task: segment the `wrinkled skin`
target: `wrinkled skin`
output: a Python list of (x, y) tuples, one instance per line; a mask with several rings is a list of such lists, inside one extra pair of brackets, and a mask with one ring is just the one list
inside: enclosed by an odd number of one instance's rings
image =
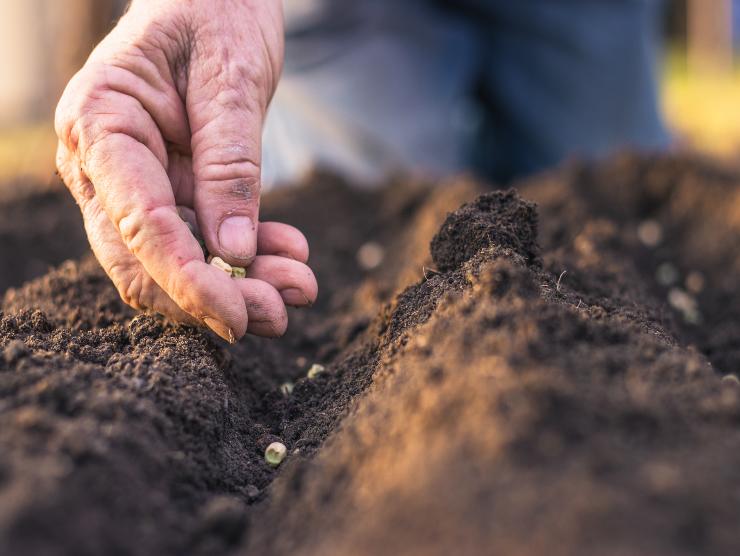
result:
[[(205, 325), (232, 343), (247, 332), (265, 336), (280, 336), (287, 327), (286, 305), (307, 306), (317, 298), (317, 284), (307, 262), (309, 249), (305, 238), (297, 229), (282, 223), (259, 222), (261, 135), (266, 109), (279, 79), (283, 54), (282, 3), (278, 0), (134, 0), (126, 15), (96, 49), (67, 86), (56, 112), (56, 129), (59, 139), (57, 163), (60, 174), (81, 208), (89, 241), (98, 259), (126, 302), (137, 309), (156, 311), (176, 321)], [(203, 253), (183, 217), (202, 235), (209, 251), (233, 265), (247, 267), (247, 278), (235, 279), (205, 262)]]

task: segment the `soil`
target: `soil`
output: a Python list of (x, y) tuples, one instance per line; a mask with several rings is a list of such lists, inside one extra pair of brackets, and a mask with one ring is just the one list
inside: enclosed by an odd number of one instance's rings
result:
[[(598, 164), (575, 163), (501, 193), (462, 178), (437, 186), (400, 179), (375, 192), (353, 190), (331, 175), (316, 175), (300, 188), (268, 195), (263, 206), (268, 217), (294, 224), (306, 232), (323, 296), (311, 310), (292, 311), (290, 331), (281, 341), (249, 338), (230, 348), (203, 331), (173, 325), (126, 309), (92, 258), (68, 263), (5, 294), (0, 322), (0, 554), (233, 554), (380, 555), (516, 554), (617, 555), (738, 554), (740, 537), (736, 524), (740, 492), (740, 380), (740, 320), (738, 236), (740, 229), (740, 176), (694, 156), (644, 157), (626, 155)], [(264, 449), (276, 439), (286, 443), (289, 455), (277, 470), (264, 463)], [(358, 255), (369, 242), (383, 253), (382, 263), (371, 271)], [(2, 268), (23, 255), (0, 250)], [(327, 369), (311, 380), (305, 374), (314, 362)], [(84, 251), (84, 242), (68, 242), (72, 257)], [(296, 383), (290, 395), (280, 391), (286, 380)], [(35, 242), (51, 241), (40, 231)]]
[(27, 183), (19, 182), (3, 187), (0, 191), (11, 189), (19, 191), (30, 190), (36, 193), (14, 195), (12, 200), (0, 201), (0, 292), (42, 275), (65, 260), (79, 257), (88, 251), (81, 217), (72, 198), (60, 185), (53, 189), (46, 188), (41, 192)]

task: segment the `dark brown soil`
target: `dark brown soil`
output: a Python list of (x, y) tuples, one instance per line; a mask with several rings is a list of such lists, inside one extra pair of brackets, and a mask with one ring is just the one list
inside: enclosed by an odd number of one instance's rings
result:
[[(0, 554), (288, 554), (345, 555), (552, 554), (617, 555), (736, 554), (740, 548), (737, 520), (740, 492), (740, 383), (728, 373), (740, 372), (740, 261), (736, 252), (740, 220), (740, 178), (698, 159), (622, 157), (597, 166), (578, 164), (520, 185), (519, 192), (489, 193), (464, 179), (429, 191), (423, 184), (400, 181), (374, 193), (352, 191), (328, 176), (317, 176), (301, 189), (267, 196), (265, 212), (306, 230), (323, 295), (312, 310), (294, 312), (288, 336), (275, 342), (251, 338), (230, 349), (200, 331), (176, 327), (125, 309), (93, 260), (68, 264), (4, 296), (0, 342)], [(358, 250), (369, 240), (383, 246), (385, 257), (378, 269), (366, 272), (356, 261)], [(288, 446), (289, 456), (276, 471), (263, 462), (264, 447), (278, 438)], [(314, 361), (328, 369), (312, 380), (303, 377)], [(280, 394), (281, 383), (296, 381), (291, 395)], [(647, 226), (663, 240), (645, 242)]]
[(438, 271), (445, 272), (452, 271), (471, 259), (482, 250), (490, 246), (494, 246), (499, 249), (511, 249), (530, 263), (536, 261), (540, 252), (537, 243), (537, 212), (534, 204), (522, 201), (513, 190), (504, 194), (492, 193), (482, 195), (473, 202), (466, 204), (449, 216), (431, 242), (431, 254)]
[[(49, 271), (50, 267), (58, 265), (66, 259), (78, 258), (88, 251), (81, 217), (71, 196), (60, 186), (37, 194), (17, 194), (12, 201), (0, 203), (0, 293), (4, 292), (7, 288), (20, 285)], [(27, 183), (19, 182), (4, 187), (16, 189), (21, 192), (31, 189)]]

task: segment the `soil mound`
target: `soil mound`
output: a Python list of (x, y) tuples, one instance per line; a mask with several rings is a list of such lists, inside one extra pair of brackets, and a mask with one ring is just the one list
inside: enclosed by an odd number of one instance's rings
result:
[(526, 261), (535, 261), (538, 255), (537, 236), (537, 214), (534, 204), (524, 201), (513, 191), (493, 192), (482, 195), (473, 202), (466, 204), (448, 216), (438, 233), (433, 238), (431, 244), (432, 257), (439, 271), (446, 272), (455, 269), (485, 248), (492, 247), (498, 250), (510, 250), (522, 257)]
[[(12, 554), (407, 554), (735, 554), (740, 549), (735, 492), (740, 488), (740, 394), (740, 303), (736, 241), (740, 229), (738, 177), (698, 159), (622, 157), (599, 165), (577, 164), (518, 186), (519, 192), (487, 193), (471, 182), (457, 181), (433, 190), (420, 183), (399, 182), (374, 193), (352, 191), (336, 180), (320, 175), (300, 189), (266, 198), (267, 214), (306, 229), (324, 295), (314, 310), (294, 312), (288, 337), (278, 341), (251, 339), (229, 348), (201, 331), (173, 326), (125, 309), (93, 260), (70, 264), (5, 295), (0, 332), (0, 553)], [(264, 447), (278, 438), (288, 446), (287, 460), (275, 470), (263, 462)], [(355, 257), (369, 241), (382, 253), (382, 265), (370, 270)], [(310, 380), (305, 372), (316, 361), (327, 370)], [(296, 386), (289, 395), (280, 389), (288, 380)], [(427, 247), (432, 236), (433, 271)]]

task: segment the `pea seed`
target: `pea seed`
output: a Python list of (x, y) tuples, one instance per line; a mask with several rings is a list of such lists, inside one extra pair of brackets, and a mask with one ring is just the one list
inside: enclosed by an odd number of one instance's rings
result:
[(287, 448), (283, 443), (279, 442), (274, 442), (269, 445), (265, 451), (265, 459), (268, 464), (273, 467), (279, 466), (284, 459), (287, 453)]
[(219, 257), (212, 257), (209, 262), (210, 264), (231, 275), (233, 270), (231, 266)]
[(289, 396), (292, 392), (294, 388), (294, 384), (291, 382), (285, 382), (280, 386), (280, 390), (283, 395), (285, 396)]
[(245, 278), (246, 276), (246, 269), (245, 269), (241, 267), (232, 267), (232, 269), (231, 274), (233, 278)]
[(309, 370), (307, 374), (307, 378), (309, 379), (313, 379), (317, 377), (321, 373), (325, 372), (325, 368), (323, 365), (317, 364), (313, 364)]

